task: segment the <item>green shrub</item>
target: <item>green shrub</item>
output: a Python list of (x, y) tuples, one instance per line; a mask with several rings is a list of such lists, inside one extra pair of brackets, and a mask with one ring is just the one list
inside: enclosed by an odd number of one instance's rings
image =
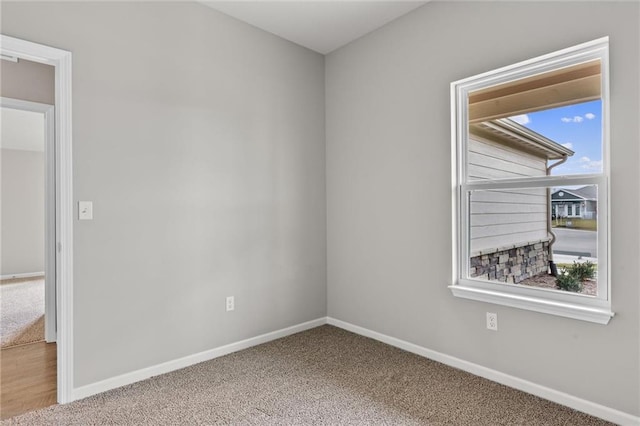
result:
[(579, 263), (574, 261), (573, 265), (570, 268), (569, 273), (574, 276), (583, 283), (587, 279), (592, 279), (595, 275), (596, 265), (589, 261), (583, 263)]
[(556, 278), (556, 285), (559, 289), (572, 292), (582, 292), (583, 286), (581, 280), (569, 271), (567, 269), (563, 268), (558, 274)]

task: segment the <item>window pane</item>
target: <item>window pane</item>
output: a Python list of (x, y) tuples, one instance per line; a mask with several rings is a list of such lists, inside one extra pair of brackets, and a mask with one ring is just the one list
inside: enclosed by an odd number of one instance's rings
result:
[[(503, 189), (495, 190), (474, 190), (469, 193), (469, 278), (479, 279), (575, 292), (591, 295), (597, 295), (597, 185), (588, 185), (583, 187)], [(552, 275), (556, 267), (559, 277)]]
[(468, 141), (466, 149), (467, 180), (496, 179), (552, 175), (602, 174), (603, 134), (603, 110), (601, 96), (601, 62), (599, 59), (485, 88), (468, 93)]

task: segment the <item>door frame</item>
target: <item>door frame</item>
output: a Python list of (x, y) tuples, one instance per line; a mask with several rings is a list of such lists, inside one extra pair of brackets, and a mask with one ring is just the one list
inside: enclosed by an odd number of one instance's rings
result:
[(73, 244), (73, 222), (72, 147), (72, 54), (68, 51), (0, 34), (0, 54), (55, 66), (55, 137), (54, 141), (55, 163), (55, 213), (56, 263), (55, 267), (56, 275), (57, 369), (57, 399), (60, 404), (73, 401), (73, 375)]
[(44, 262), (45, 284), (45, 342), (56, 342), (56, 316), (55, 273), (56, 269), (55, 264), (55, 208), (56, 202), (55, 179), (55, 160), (54, 109), (53, 105), (10, 98), (0, 97), (0, 107), (43, 114), (44, 123), (44, 165), (45, 169), (44, 178), (45, 197), (44, 202), (45, 209)]

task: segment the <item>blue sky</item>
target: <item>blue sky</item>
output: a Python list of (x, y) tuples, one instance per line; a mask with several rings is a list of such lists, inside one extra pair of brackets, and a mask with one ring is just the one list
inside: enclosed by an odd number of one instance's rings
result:
[(600, 100), (599, 100), (510, 117), (511, 119), (548, 138), (573, 150), (575, 154), (565, 163), (551, 170), (553, 175), (592, 173), (602, 173), (602, 105)]

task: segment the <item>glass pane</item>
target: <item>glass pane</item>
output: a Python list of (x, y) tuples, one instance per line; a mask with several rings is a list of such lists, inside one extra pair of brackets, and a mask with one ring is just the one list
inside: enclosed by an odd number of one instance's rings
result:
[(484, 88), (469, 94), (468, 129), (468, 141), (466, 149), (467, 180), (497, 179), (554, 175), (597, 174), (602, 173), (603, 133), (602, 129), (601, 66), (599, 59), (586, 63)]
[(566, 291), (570, 291), (597, 296), (597, 219), (598, 193), (596, 184), (579, 187), (503, 189), (497, 190), (477, 190), (469, 192), (469, 278), (531, 286)]

